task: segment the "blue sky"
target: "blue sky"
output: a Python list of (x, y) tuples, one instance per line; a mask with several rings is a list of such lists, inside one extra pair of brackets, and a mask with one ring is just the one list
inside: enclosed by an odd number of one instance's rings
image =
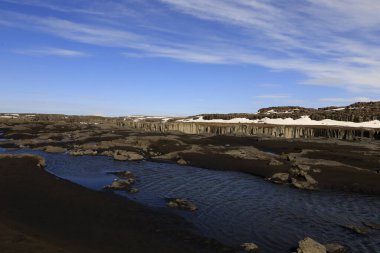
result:
[(358, 101), (378, 100), (380, 93), (380, 2), (376, 0), (265, 0), (105, 0), (0, 0), (0, 112), (22, 112), (113, 115), (143, 114), (148, 115), (192, 115), (202, 113), (254, 112), (261, 107), (283, 105), (299, 105), (309, 107), (318, 107), (330, 105), (345, 105)]

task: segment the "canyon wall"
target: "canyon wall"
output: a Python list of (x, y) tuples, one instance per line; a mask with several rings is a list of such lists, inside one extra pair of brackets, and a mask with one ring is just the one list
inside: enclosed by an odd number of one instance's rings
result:
[(255, 135), (260, 135), (287, 138), (306, 138), (319, 137), (332, 138), (346, 140), (356, 140), (366, 138), (376, 140), (380, 140), (380, 129), (373, 129), (355, 128), (341, 127), (307, 126), (291, 126), (279, 125), (257, 124), (226, 124), (204, 123), (172, 122), (164, 122), (134, 121), (130, 121), (118, 122), (118, 125), (153, 132), (162, 132), (177, 131), (188, 134), (203, 134), (226, 135), (244, 135), (248, 136)]

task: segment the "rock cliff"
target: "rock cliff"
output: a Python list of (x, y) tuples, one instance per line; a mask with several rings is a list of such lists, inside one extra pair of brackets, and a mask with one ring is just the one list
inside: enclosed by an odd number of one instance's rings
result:
[(255, 119), (270, 118), (290, 118), (297, 119), (303, 116), (308, 115), (313, 120), (319, 120), (328, 119), (341, 121), (362, 122), (376, 120), (380, 120), (380, 102), (359, 102), (347, 106), (339, 107), (327, 107), (315, 109), (296, 106), (287, 106), (263, 108), (256, 113), (252, 114), (246, 113), (220, 114), (205, 114), (201, 115), (205, 120), (220, 119), (224, 119), (226, 120), (234, 118), (245, 118), (255, 120)]
[(288, 138), (306, 138), (319, 137), (332, 138), (346, 140), (356, 140), (364, 138), (379, 140), (380, 138), (380, 129), (363, 129), (343, 127), (302, 126), (269, 125), (267, 124), (226, 124), (183, 122), (167, 122), (129, 121), (118, 122), (119, 126), (141, 129), (146, 131), (161, 132), (177, 131), (188, 134), (203, 134), (226, 135), (261, 135)]

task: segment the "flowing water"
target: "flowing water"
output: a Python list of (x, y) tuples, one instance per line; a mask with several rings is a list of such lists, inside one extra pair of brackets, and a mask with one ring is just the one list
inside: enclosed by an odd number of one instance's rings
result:
[(3, 138), (3, 134), (4, 134), (1, 130), (0, 133), (0, 142), (3, 142), (7, 140)]
[(146, 161), (138, 162), (119, 162), (107, 157), (94, 157), (86, 156), (76, 157), (65, 154), (49, 154), (39, 151), (21, 150), (16, 153), (32, 153), (44, 156), (47, 160), (46, 170), (60, 177), (95, 190), (100, 190), (106, 185), (111, 183), (116, 177), (107, 172), (130, 170), (139, 178), (135, 186), (140, 190), (137, 194), (117, 193), (130, 199), (155, 208), (166, 208), (165, 198), (176, 197), (186, 198), (195, 203), (199, 210), (193, 213), (184, 211), (175, 211), (192, 223), (205, 236), (214, 238), (225, 244), (236, 247), (245, 242), (253, 242), (259, 245), (263, 252), (271, 252), (275, 253), (290, 252), (297, 245), (298, 241), (308, 236), (322, 243), (337, 242), (347, 246), (350, 252), (380, 252), (380, 231), (373, 230), (367, 235), (359, 235), (339, 226), (348, 224), (363, 226), (363, 222), (369, 222), (380, 223), (380, 197), (338, 192), (319, 192), (303, 191), (267, 182), (260, 178), (237, 172), (214, 171), (191, 167), (185, 167), (174, 164), (156, 163)]

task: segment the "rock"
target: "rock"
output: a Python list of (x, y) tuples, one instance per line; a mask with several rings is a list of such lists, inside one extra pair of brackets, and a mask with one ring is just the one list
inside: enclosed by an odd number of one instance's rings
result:
[(95, 150), (73, 150), (68, 153), (71, 155), (76, 156), (91, 155), (97, 155), (97, 151)]
[(342, 253), (346, 252), (346, 248), (343, 246), (339, 244), (335, 243), (330, 243), (325, 245), (327, 253)]
[(300, 180), (293, 178), (291, 178), (291, 182), (292, 186), (296, 187), (294, 188), (309, 190), (315, 190), (316, 188), (316, 186), (315, 185), (308, 182), (309, 181)]
[(62, 153), (66, 152), (66, 149), (61, 147), (53, 146), (47, 146), (43, 148), (44, 151), (50, 153)]
[(300, 174), (304, 175), (306, 173), (310, 171), (310, 166), (302, 164), (294, 163), (292, 166), (292, 167), (291, 171), (295, 174)]
[(275, 159), (271, 159), (269, 163), (270, 166), (278, 166), (283, 165), (283, 162), (279, 161)]
[(310, 166), (302, 164), (296, 164), (295, 166), (301, 170), (304, 171), (310, 171)]
[(112, 185), (105, 186), (104, 189), (109, 190), (120, 190), (127, 191), (131, 193), (135, 193), (139, 191), (137, 189), (132, 187), (132, 186), (135, 182), (135, 180), (133, 179), (116, 179), (110, 184)]
[(306, 165), (302, 165), (296, 164), (297, 165), (293, 165), (293, 166), (289, 171), (291, 175), (291, 184), (295, 187), (299, 189), (315, 190), (317, 187), (318, 182), (311, 176), (309, 175), (307, 171), (310, 170), (310, 167)]
[(122, 190), (127, 191), (130, 193), (135, 193), (139, 190), (131, 186), (135, 183), (136, 179), (135, 175), (132, 172), (128, 171), (122, 171), (120, 172), (111, 172), (110, 174), (116, 175), (117, 176), (122, 179), (117, 179), (112, 182), (111, 185), (104, 187), (104, 189), (113, 190)]
[(43, 157), (37, 156), (35, 156), (38, 162), (37, 161), (37, 166), (41, 168), (47, 167), (46, 166), (46, 161)]
[(13, 131), (27, 132), (31, 132), (32, 130), (32, 129), (25, 126), (19, 125), (15, 125), (17, 126), (14, 126), (10, 129)]
[(132, 187), (129, 191), (129, 193), (136, 193), (140, 191), (136, 188)]
[(114, 160), (121, 161), (127, 161), (128, 159), (128, 157), (124, 155), (118, 154), (114, 154), (113, 157)]
[(187, 165), (188, 164), (187, 161), (186, 161), (182, 158), (178, 160), (177, 163), (177, 164), (182, 165)]
[(292, 176), (299, 177), (304, 177), (306, 174), (307, 176), (307, 172), (300, 169), (296, 167), (292, 167), (289, 171), (289, 172)]
[(122, 190), (126, 188), (129, 188), (133, 182), (134, 181), (121, 179), (117, 179), (113, 181), (109, 187), (109, 188), (117, 190)]
[(134, 180), (135, 176), (133, 173), (134, 172), (128, 171), (123, 171), (119, 172), (113, 173), (119, 177), (126, 179), (130, 179), (133, 178)]
[(73, 150), (69, 151), (69, 154), (75, 156), (79, 156), (83, 155), (83, 152), (79, 150)]
[(368, 234), (368, 229), (366, 228), (362, 228), (352, 225), (341, 225), (341, 227), (348, 229), (358, 234), (364, 235)]
[(316, 168), (312, 170), (314, 173), (321, 173), (321, 170)]
[(327, 253), (326, 248), (325, 246), (308, 237), (300, 241), (298, 246), (297, 253)]
[(0, 154), (0, 159), (5, 159), (9, 158), (22, 159), (26, 158), (30, 159), (30, 158), (34, 159), (37, 163), (36, 165), (41, 168), (47, 167), (46, 166), (46, 162), (44, 158), (40, 156), (36, 155), (28, 154)]
[(254, 243), (243, 243), (242, 245), (241, 243), (241, 248), (246, 252), (255, 252), (260, 248)]
[(161, 154), (159, 152), (155, 152), (151, 151), (150, 150), (149, 155), (153, 157), (155, 156), (159, 156)]
[(308, 184), (313, 185), (317, 185), (318, 183), (314, 178), (307, 174), (307, 175), (304, 176), (305, 179)]
[(85, 155), (96, 155), (99, 153), (95, 150), (84, 150), (83, 153)]
[[(204, 122), (192, 122), (178, 121), (174, 120), (167, 124), (163, 123), (161, 119), (153, 120), (143, 120), (127, 119), (122, 124), (131, 128), (164, 133), (172, 131), (177, 131), (188, 134), (242, 135), (247, 136), (262, 134), (268, 136), (279, 137), (291, 139), (296, 138), (301, 138), (324, 137), (332, 139), (355, 140), (364, 138), (373, 139), (379, 139), (379, 129), (347, 129), (347, 127), (332, 127), (326, 126), (322, 127), (310, 126), (300, 126), (296, 125), (292, 126), (280, 125), (276, 125), (269, 127), (265, 124), (236, 124), (232, 126), (229, 124), (217, 123), (210, 121), (210, 123)], [(267, 118), (285, 118), (290, 117), (294, 119), (298, 119), (305, 115), (309, 115), (311, 119), (316, 120), (330, 119), (354, 122), (370, 121), (380, 119), (380, 111), (379, 107), (380, 101), (376, 104), (362, 106), (354, 105), (354, 109), (349, 106), (343, 110), (335, 111), (331, 108), (327, 108), (313, 109), (309, 108), (303, 109), (288, 109), (290, 113), (273, 113), (267, 114), (268, 110), (264, 113), (252, 114), (210, 114), (202, 115), (204, 120), (219, 119), (224, 119), (228, 120), (237, 117), (243, 117), (263, 123), (262, 119)], [(290, 153), (289, 160), (293, 160), (295, 155)], [(276, 111), (279, 109), (272, 109)]]
[(144, 159), (145, 158), (141, 155), (135, 152), (131, 152), (120, 150), (116, 150), (114, 153), (113, 157), (115, 160), (122, 161), (139, 161)]
[(135, 176), (131, 171), (123, 171), (119, 172), (111, 172), (110, 174), (116, 175), (118, 177), (122, 179), (132, 180), (133, 179), (134, 181), (136, 177)]
[(372, 229), (379, 230), (380, 230), (380, 224), (369, 222), (363, 222), (364, 225)]
[(286, 157), (285, 158), (289, 161), (295, 161), (296, 160), (296, 156), (289, 154), (284, 156)]
[(187, 210), (191, 211), (195, 211), (198, 209), (193, 203), (186, 199), (178, 198), (174, 198), (172, 199), (168, 199), (168, 201), (167, 206), (171, 208), (175, 208)]
[(104, 151), (100, 154), (103, 156), (113, 156), (114, 155), (112, 151), (110, 151), (106, 150), (108, 151)]
[(276, 173), (272, 175), (273, 176), (268, 179), (269, 180), (272, 182), (281, 184), (288, 183), (289, 181), (289, 173)]

